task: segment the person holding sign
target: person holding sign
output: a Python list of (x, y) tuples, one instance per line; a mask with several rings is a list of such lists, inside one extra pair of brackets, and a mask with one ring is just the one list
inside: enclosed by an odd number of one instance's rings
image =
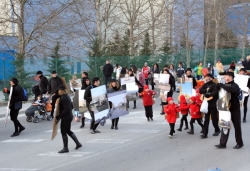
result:
[[(239, 93), (240, 90), (238, 85), (234, 82), (234, 73), (232, 72), (228, 72), (225, 74), (225, 78), (226, 84), (229, 84), (230, 86), (225, 85), (221, 83), (218, 83), (217, 85), (218, 89), (222, 88), (228, 92), (231, 93), (231, 98), (229, 101), (230, 105), (229, 110), (231, 114), (231, 119), (233, 123), (235, 130), (236, 146), (235, 145), (234, 149), (239, 149), (243, 147), (244, 146), (242, 138), (241, 121), (240, 117), (241, 117), (240, 109), (240, 105), (238, 97)], [(222, 131), (221, 135), (220, 142), (217, 146), (216, 144), (215, 147), (220, 148), (226, 148), (226, 146), (228, 139), (230, 131), (230, 129), (228, 129), (226, 134)]]

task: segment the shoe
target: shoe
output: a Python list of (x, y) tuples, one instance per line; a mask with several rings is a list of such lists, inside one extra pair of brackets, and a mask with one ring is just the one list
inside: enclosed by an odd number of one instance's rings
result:
[(182, 131), (182, 128), (180, 128), (176, 130), (181, 131)]
[(153, 120), (153, 118), (149, 118), (151, 119), (152, 122)]
[(20, 134), (24, 129), (25, 131), (25, 127), (21, 127), (23, 128), (20, 128), (18, 132)]
[(184, 130), (188, 130), (190, 128), (187, 127), (185, 128), (184, 129)]
[(85, 126), (85, 124), (83, 124), (79, 127), (82, 128), (86, 127)]
[(192, 130), (191, 129), (190, 131), (186, 133), (190, 134), (194, 134), (194, 131)]
[(71, 135), (70, 136), (76, 144), (76, 148), (74, 149), (78, 150), (77, 149), (82, 147), (82, 145), (78, 140), (75, 134), (74, 133)]
[(11, 136), (12, 137), (18, 136), (20, 134), (18, 132), (14, 132)]
[(136, 109), (136, 106), (135, 106), (131, 109)]
[(165, 115), (165, 113), (163, 112), (160, 113), (161, 115)]
[(112, 124), (111, 129), (114, 129), (114, 126)]
[(92, 134), (95, 134), (95, 132), (92, 128), (89, 132)]
[(147, 121), (150, 122), (150, 120), (151, 119), (147, 118)]
[(66, 147), (65, 147), (60, 151), (57, 153), (68, 153), (69, 151), (70, 150)]
[(218, 136), (220, 133), (220, 131), (216, 132), (214, 132), (213, 136)]
[(243, 123), (246, 123), (246, 119), (243, 119)]
[(174, 137), (170, 134), (169, 133), (169, 138), (170, 138)]
[(203, 139), (207, 138), (207, 135), (203, 134), (199, 136), (201, 137), (199, 138)]
[(118, 130), (118, 127), (116, 125), (115, 130)]
[(93, 131), (96, 133), (102, 133), (100, 131), (96, 130)]
[(215, 147), (219, 148), (223, 149), (221, 148), (225, 148), (227, 147), (219, 144), (217, 145), (215, 145)]
[(203, 130), (201, 130), (200, 133), (203, 133)]
[(239, 149), (243, 147), (245, 145), (241, 144), (242, 145), (237, 144), (234, 148), (233, 146), (234, 149)]

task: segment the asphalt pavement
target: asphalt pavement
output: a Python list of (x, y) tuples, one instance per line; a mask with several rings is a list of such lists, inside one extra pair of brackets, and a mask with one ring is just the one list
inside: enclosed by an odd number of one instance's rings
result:
[[(148, 122), (145, 117), (144, 110), (141, 99), (137, 100), (137, 109), (129, 109), (130, 114), (120, 118), (118, 130), (110, 130), (111, 123), (109, 119), (105, 126), (99, 126), (98, 129), (102, 133), (98, 134), (89, 134), (89, 122), (87, 122), (84, 128), (80, 130), (80, 123), (72, 122), (72, 128), (79, 140), (84, 146), (78, 150), (75, 150), (75, 144), (69, 137), (69, 153), (63, 154), (56, 153), (63, 148), (63, 145), (60, 132), (52, 142), (51, 140), (52, 122), (47, 120), (36, 123), (30, 123), (26, 122), (26, 117), (22, 114), (19, 115), (19, 120), (26, 128), (18, 137), (9, 137), (14, 131), (13, 123), (9, 120), (6, 127), (4, 127), (4, 118), (0, 118), (0, 171), (80, 171), (84, 170), (91, 171), (204, 171), (218, 167), (223, 171), (249, 171), (250, 163), (248, 163), (250, 146), (250, 114), (248, 113), (247, 122), (242, 124), (244, 148), (236, 150), (232, 148), (236, 145), (234, 134), (234, 127), (231, 131), (226, 149), (217, 149), (213, 146), (219, 143), (219, 138), (211, 135), (214, 133), (211, 121), (208, 139), (199, 139), (200, 126), (196, 123), (194, 129), (195, 135), (186, 134), (187, 131), (177, 132), (171, 140), (168, 136), (169, 132), (169, 126), (164, 116), (160, 115), (161, 109), (159, 99), (153, 107), (154, 113), (154, 121)], [(178, 128), (180, 119), (178, 119), (176, 125), (176, 130)], [(173, 99), (177, 99), (176, 92)], [(132, 107), (132, 101), (129, 106)]]

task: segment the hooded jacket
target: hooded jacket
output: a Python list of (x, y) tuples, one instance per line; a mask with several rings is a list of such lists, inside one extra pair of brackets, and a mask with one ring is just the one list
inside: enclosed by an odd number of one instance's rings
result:
[(196, 97), (191, 97), (191, 100), (194, 102), (190, 104), (190, 109), (191, 117), (192, 119), (196, 119), (201, 118), (200, 107), (201, 106), (197, 104), (196, 101), (197, 100)]
[(189, 108), (190, 107), (187, 103), (184, 95), (181, 95), (180, 98), (180, 110), (181, 114), (185, 115), (188, 114)]
[[(23, 88), (17, 84), (18, 85), (14, 85), (13, 88), (11, 99), (10, 104), (10, 109), (13, 108), (14, 108), (14, 103), (20, 101), (22, 101), (24, 96)], [(7, 94), (10, 94), (10, 91), (8, 90)]]
[[(144, 88), (144, 90), (139, 94), (142, 98), (144, 107), (145, 106), (151, 106), (154, 104), (153, 100), (153, 96), (157, 93), (153, 92), (155, 91), (149, 90), (149, 86), (145, 85)], [(147, 89), (148, 89), (148, 91), (144, 91)]]
[[(169, 104), (164, 107), (164, 113), (166, 114), (165, 119), (166, 117), (167, 122), (172, 123), (176, 123), (177, 116), (177, 112), (179, 112), (178, 104), (177, 106), (174, 102), (173, 104)], [(169, 97), (167, 101), (168, 101), (169, 103), (170, 99)]]

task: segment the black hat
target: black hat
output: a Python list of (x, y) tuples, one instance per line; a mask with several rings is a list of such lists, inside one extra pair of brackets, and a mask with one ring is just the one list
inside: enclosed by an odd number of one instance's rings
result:
[(56, 74), (57, 72), (56, 71), (52, 71), (51, 75), (52, 74)]
[(36, 75), (43, 74), (43, 72), (41, 71), (37, 71)]
[(11, 81), (16, 85), (20, 82), (16, 79), (18, 78), (12, 78)]
[(242, 68), (238, 71), (244, 71), (246, 74), (246, 69), (244, 68)]
[(230, 76), (234, 78), (234, 72), (227, 72), (224, 74)]
[(214, 79), (214, 76), (212, 74), (208, 73), (205, 77), (209, 77), (213, 79)]
[(191, 71), (192, 72), (191, 68), (187, 68), (186, 71), (187, 73), (187, 71)]
[(64, 85), (60, 85), (62, 86), (59, 86), (58, 90), (66, 90), (66, 87)]

